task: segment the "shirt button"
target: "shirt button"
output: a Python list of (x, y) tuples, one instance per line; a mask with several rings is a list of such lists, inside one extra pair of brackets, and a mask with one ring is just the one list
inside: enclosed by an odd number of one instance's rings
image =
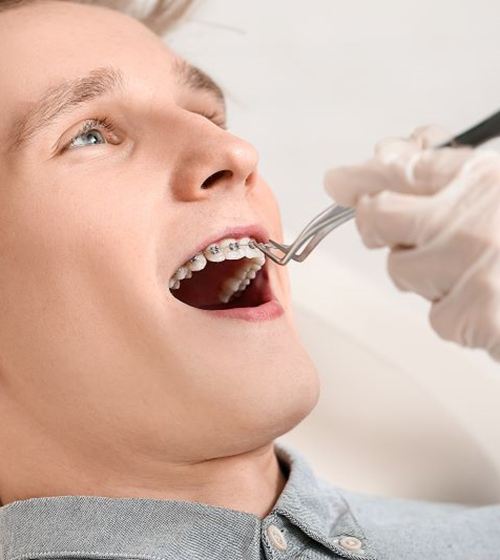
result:
[(271, 542), (274, 547), (280, 550), (286, 550), (287, 546), (287, 542), (283, 534), (280, 530), (276, 525), (271, 524), (267, 529), (267, 533), (269, 538)]
[(355, 537), (347, 535), (345, 535), (340, 538), (338, 542), (341, 547), (348, 551), (360, 551), (362, 547), (362, 543), (361, 540)]

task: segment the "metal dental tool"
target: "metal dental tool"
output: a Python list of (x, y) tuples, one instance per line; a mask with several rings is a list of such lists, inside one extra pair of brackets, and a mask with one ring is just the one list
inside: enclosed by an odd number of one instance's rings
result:
[[(267, 243), (256, 243), (257, 247), (276, 263), (284, 266), (292, 259), (298, 262), (303, 262), (306, 258), (325, 236), (339, 226), (345, 223), (354, 217), (355, 209), (333, 204), (324, 210), (308, 223), (292, 244), (288, 245), (278, 243), (270, 239)], [(489, 117), (446, 142), (434, 147), (437, 148), (467, 146), (476, 147), (485, 142), (500, 135), (500, 110)], [(281, 251), (281, 256), (274, 254), (273, 250)]]

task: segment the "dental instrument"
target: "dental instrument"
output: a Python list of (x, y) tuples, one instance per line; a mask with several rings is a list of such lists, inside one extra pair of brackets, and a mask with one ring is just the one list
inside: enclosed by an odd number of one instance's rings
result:
[[(270, 239), (267, 243), (254, 243), (266, 256), (279, 265), (285, 265), (293, 259), (298, 262), (303, 262), (306, 258), (326, 235), (355, 216), (355, 209), (333, 204), (314, 217), (297, 237), (292, 244), (281, 244)], [(484, 120), (444, 143), (438, 145), (434, 148), (454, 147), (465, 146), (476, 147), (483, 143), (500, 135), (500, 110)], [(281, 256), (275, 255), (272, 251), (277, 249), (282, 252)], [(299, 252), (306, 242), (308, 244)]]

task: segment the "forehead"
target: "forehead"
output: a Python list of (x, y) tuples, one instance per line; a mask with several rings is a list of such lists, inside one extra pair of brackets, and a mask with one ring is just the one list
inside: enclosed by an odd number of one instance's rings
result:
[(105, 8), (58, 1), (43, 1), (0, 13), (0, 50), (10, 55), (0, 57), (0, 98), (33, 98), (48, 85), (85, 74), (94, 68), (109, 65), (121, 68), (125, 74), (140, 78), (137, 83), (146, 83), (153, 88), (175, 79), (175, 69), (178, 58), (156, 35), (139, 22), (124, 14)]

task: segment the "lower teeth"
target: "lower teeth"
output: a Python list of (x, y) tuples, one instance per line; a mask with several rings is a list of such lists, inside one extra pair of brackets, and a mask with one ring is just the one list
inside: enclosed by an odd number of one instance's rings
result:
[(243, 277), (239, 276), (230, 278), (224, 281), (218, 296), (221, 303), (226, 303), (239, 297), (243, 293), (254, 278), (261, 267), (257, 265), (253, 265), (247, 269)]

